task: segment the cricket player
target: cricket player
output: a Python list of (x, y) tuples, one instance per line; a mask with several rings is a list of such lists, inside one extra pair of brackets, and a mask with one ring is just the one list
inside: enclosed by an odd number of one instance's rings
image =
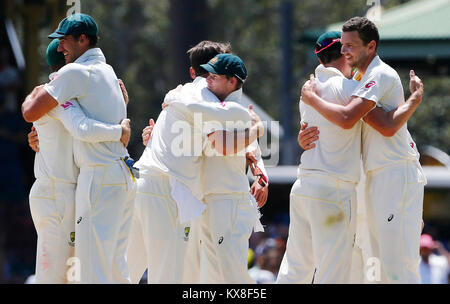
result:
[[(33, 123), (40, 135), (40, 151), (36, 153), (34, 169), (36, 180), (32, 187), (29, 198), (31, 213), (38, 237), (35, 278), (37, 283), (49, 283), (58, 284), (67, 282), (66, 272), (68, 268), (66, 264), (69, 258), (74, 255), (75, 231), (75, 194), (76, 182), (79, 170), (74, 163), (73, 154), (73, 143), (72, 136), (85, 141), (116, 141), (120, 139), (124, 145), (128, 142), (130, 133), (128, 121), (124, 120), (121, 125), (115, 125), (107, 124), (87, 118), (75, 99), (62, 106), (58, 106)], [(63, 54), (58, 52), (59, 40), (55, 38), (49, 45), (46, 52), (46, 60), (53, 72), (49, 77), (50, 81), (56, 71), (65, 64)]]
[[(245, 173), (246, 161), (245, 151), (241, 153), (227, 153), (230, 149), (222, 149), (216, 141), (224, 136), (216, 132), (210, 135), (210, 140), (204, 150), (205, 157), (204, 159), (202, 184), (204, 196), (204, 202), (208, 205), (202, 218), (202, 245), (200, 279), (200, 283), (255, 283), (248, 274), (247, 265), (248, 241), (253, 229), (257, 231), (264, 231), (259, 221), (259, 213), (255, 199), (251, 194), (247, 177)], [(219, 54), (201, 67), (210, 73), (207, 79), (208, 89), (215, 93), (219, 101), (232, 100), (238, 102), (242, 94), (242, 86), (247, 77), (247, 71), (243, 62), (239, 57), (229, 54)], [(218, 151), (222, 153), (212, 153)]]
[[(185, 263), (182, 283), (186, 283), (191, 284), (200, 282), (200, 259), (201, 217), (191, 221), (190, 232), (190, 237), (185, 257)], [(206, 41), (202, 41), (188, 51), (191, 64), (190, 73), (192, 79), (199, 77), (205, 77), (209, 74), (199, 65), (206, 63), (216, 55), (219, 54), (215, 51), (211, 51), (210, 47), (222, 45), (214, 42)], [(255, 166), (250, 167), (254, 176), (260, 176), (265, 173), (264, 164), (260, 155), (248, 152), (247, 159), (251, 161)], [(263, 186), (256, 182), (252, 186), (251, 191), (260, 206), (264, 205), (267, 199), (268, 187), (267, 183)], [(148, 125), (143, 131), (142, 137), (144, 145), (146, 146), (154, 126), (154, 122), (151, 118)], [(231, 47), (227, 44), (223, 44), (224, 53), (231, 53)], [(259, 172), (254, 172), (257, 168), (261, 168)], [(229, 138), (229, 142), (233, 142), (233, 138)], [(225, 134), (220, 133), (222, 139)], [(231, 150), (235, 147), (229, 147)], [(240, 144), (245, 146), (245, 143)]]
[[(79, 260), (81, 283), (130, 283), (125, 255), (128, 239), (136, 187), (132, 173), (123, 159), (129, 155), (122, 143), (113, 141), (90, 143), (74, 139), (74, 156), (76, 165), (80, 168), (75, 196), (76, 206), (76, 222), (75, 229), (76, 239), (75, 255)], [(98, 28), (92, 17), (84, 14), (74, 14), (61, 21), (58, 28), (49, 38), (59, 38), (60, 42), (58, 51), (63, 52), (67, 64), (57, 72), (53, 80), (42, 88), (35, 89), (35, 94), (28, 96), (22, 106), (23, 117), (30, 122), (35, 121), (58, 105), (65, 105), (68, 100), (76, 99), (87, 116), (106, 123), (117, 124), (126, 118), (126, 105), (116, 76), (111, 66), (107, 64), (102, 51), (96, 47)]]
[(345, 129), (352, 128), (362, 117), (365, 122), (362, 127), (362, 156), (364, 171), (366, 178), (366, 207), (369, 229), (375, 241), (371, 244), (375, 257), (379, 259), (382, 268), (381, 281), (389, 283), (420, 283), (418, 269), (420, 235), (422, 214), (424, 184), (426, 180), (418, 160), (419, 156), (416, 146), (407, 129), (406, 123), (422, 100), (423, 88), (421, 80), (411, 71), (410, 89), (411, 95), (405, 103), (403, 89), (398, 73), (380, 59), (376, 52), (379, 41), (379, 35), (376, 27), (368, 18), (354, 17), (346, 22), (343, 27), (341, 51), (350, 65), (359, 71), (354, 78), (358, 83), (347, 105), (336, 105), (318, 96), (315, 92), (315, 81), (312, 76), (302, 89), (302, 100), (311, 106), (329, 121)]
[[(348, 283), (355, 230), (354, 219), (355, 219), (356, 197), (355, 187), (360, 177), (360, 163), (354, 160), (360, 158), (361, 134), (361, 122), (356, 123), (352, 128), (344, 129), (329, 122), (310, 106), (300, 100), (299, 107), (302, 121), (318, 127), (321, 131), (321, 139), (314, 150), (305, 151), (302, 155), (297, 178), (290, 195), (290, 225), (286, 249), (278, 275), (277, 283)], [(346, 105), (357, 83), (350, 80), (351, 70), (341, 53), (340, 32), (326, 32), (317, 39), (315, 51), (321, 64), (315, 70), (319, 94), (334, 104)]]
[(193, 83), (186, 84), (168, 93), (164, 101), (167, 106), (163, 109), (154, 126), (151, 138), (146, 149), (140, 159), (136, 164), (140, 171), (140, 177), (137, 184), (136, 211), (133, 221), (132, 235), (127, 256), (130, 261), (143, 250), (137, 250), (143, 242), (147, 256), (147, 265), (133, 265), (131, 272), (134, 283), (138, 281), (147, 266), (149, 270), (148, 275), (148, 283), (181, 283), (183, 279), (184, 260), (191, 227), (190, 221), (200, 216), (206, 207), (201, 201), (200, 181), (202, 142), (202, 122), (217, 121), (224, 125), (226, 121), (239, 121), (250, 122), (251, 118), (247, 110), (238, 104), (232, 103), (209, 103), (204, 101), (212, 98), (216, 98), (212, 92), (207, 90), (205, 78), (197, 77)]

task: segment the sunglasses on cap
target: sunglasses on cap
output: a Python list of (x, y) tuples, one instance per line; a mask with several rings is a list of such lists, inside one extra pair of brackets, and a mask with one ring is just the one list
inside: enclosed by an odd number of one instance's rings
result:
[[(341, 39), (339, 38), (335, 38), (337, 39), (334, 39), (327, 45), (323, 47), (321, 45), (316, 44), (316, 48), (315, 53), (316, 54), (328, 48), (334, 44), (338, 42), (340, 42)], [(322, 47), (323, 48), (318, 49), (318, 47)], [(325, 40), (324, 41), (324, 42), (328, 40), (329, 39)]]

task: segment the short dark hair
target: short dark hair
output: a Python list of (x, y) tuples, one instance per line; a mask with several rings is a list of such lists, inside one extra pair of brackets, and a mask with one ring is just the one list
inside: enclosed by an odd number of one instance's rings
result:
[[(85, 35), (89, 41), (89, 46), (92, 47), (96, 47), (99, 37), (95, 35), (86, 35), (85, 33)], [(70, 34), (75, 38), (73, 39), (79, 40), (82, 34)]]
[(64, 58), (63, 60), (51, 66), (50, 65), (51, 72), (56, 72), (60, 69), (66, 64)]
[(377, 50), (379, 42), (379, 34), (378, 30), (376, 26), (373, 22), (368, 19), (364, 17), (353, 17), (343, 24), (342, 31), (345, 32), (357, 31), (361, 40), (363, 41), (364, 45), (366, 45), (373, 40), (376, 42), (376, 46), (375, 50)]
[(226, 53), (231, 53), (232, 51), (230, 43), (222, 43), (205, 40), (199, 43), (187, 51), (188, 56), (189, 54), (190, 63), (195, 72), (196, 76), (203, 76), (209, 73), (207, 71), (200, 67), (200, 65), (208, 63), (212, 58), (219, 54)]
[[(322, 64), (327, 64), (333, 61), (338, 59), (342, 57), (341, 50), (342, 45), (339, 41), (324, 49), (318, 53), (317, 52), (317, 56), (320, 60)], [(320, 50), (322, 47), (320, 44), (316, 43), (316, 47), (315, 45), (316, 50)], [(332, 40), (332, 37), (328, 39)]]

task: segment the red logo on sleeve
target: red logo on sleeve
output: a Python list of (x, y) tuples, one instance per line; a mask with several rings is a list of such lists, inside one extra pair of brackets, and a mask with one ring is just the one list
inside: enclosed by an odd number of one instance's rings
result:
[(71, 106), (73, 106), (73, 104), (69, 101), (68, 101), (65, 103), (60, 105), (62, 106), (64, 110)]
[(365, 85), (365, 89), (366, 87), (367, 89), (377, 84), (376, 83), (375, 81), (371, 81), (369, 82)]
[(414, 142), (410, 142), (411, 149), (412, 148), (414, 148)]

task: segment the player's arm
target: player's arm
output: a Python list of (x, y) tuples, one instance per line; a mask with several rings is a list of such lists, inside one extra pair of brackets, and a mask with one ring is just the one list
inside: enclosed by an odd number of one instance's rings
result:
[(64, 103), (69, 100), (75, 99), (81, 95), (84, 92), (88, 82), (89, 76), (89, 72), (78, 68), (70, 63), (59, 70), (51, 82), (45, 85), (42, 85), (35, 88), (30, 95), (28, 95), (22, 105), (22, 112), (24, 119), (28, 122), (33, 122), (37, 120), (59, 104)]
[(199, 112), (202, 116), (202, 121), (205, 122), (212, 121), (224, 124), (231, 121), (248, 123), (252, 119), (246, 108), (235, 102), (223, 101), (225, 102), (209, 102), (202, 100), (196, 100), (192, 97), (182, 93), (182, 87), (180, 84), (178, 87), (168, 92), (165, 97), (163, 104), (163, 108), (167, 106), (179, 107), (194, 114)]
[(202, 120), (205, 122), (212, 121), (216, 121), (222, 124), (233, 121), (234, 122), (240, 122), (247, 123), (251, 121), (251, 117), (247, 109), (237, 103), (233, 102), (228, 102), (226, 101), (221, 103), (207, 102), (201, 102), (191, 103), (186, 106), (188, 110), (193, 113), (202, 113)]
[(264, 126), (260, 118), (254, 111), (252, 105), (249, 105), (248, 112), (250, 115), (252, 123), (252, 126), (242, 131), (229, 131), (219, 130), (212, 133), (208, 135), (209, 140), (213, 142), (214, 149), (218, 152), (223, 155), (230, 155), (235, 154), (241, 151), (257, 140), (257, 138), (261, 137), (264, 133)]
[(364, 117), (364, 121), (375, 129), (384, 136), (389, 137), (393, 136), (409, 119), (413, 114), (421, 102), (423, 94), (423, 84), (420, 78), (416, 76), (413, 70), (410, 70), (410, 88), (411, 94), (404, 104), (393, 110), (388, 112), (379, 107), (376, 108)]
[(111, 124), (92, 119), (86, 116), (76, 100), (72, 100), (58, 107), (58, 112), (59, 110), (58, 117), (70, 134), (74, 137), (82, 141), (89, 142), (121, 141), (125, 147), (127, 146), (130, 138), (130, 129), (129, 120), (125, 119), (119, 124)]
[(344, 129), (350, 129), (364, 116), (375, 107), (376, 103), (370, 100), (353, 95), (346, 106), (340, 105), (329, 102), (318, 96), (316, 92), (317, 90), (315, 80), (313, 75), (310, 75), (310, 80), (305, 83), (302, 88), (301, 95), (302, 101), (311, 106), (322, 115), (326, 119)]
[(247, 162), (253, 175), (255, 179), (250, 189), (250, 193), (253, 195), (257, 202), (259, 208), (263, 207), (267, 201), (268, 195), (268, 189), (269, 181), (267, 173), (265, 169), (264, 163), (261, 156), (261, 152), (259, 147), (256, 142), (251, 144), (252, 151), (246, 152), (246, 156)]
[(26, 122), (33, 122), (39, 119), (48, 112), (59, 104), (44, 88), (44, 85), (41, 85), (34, 88), (32, 92), (26, 97), (21, 107), (23, 116)]

